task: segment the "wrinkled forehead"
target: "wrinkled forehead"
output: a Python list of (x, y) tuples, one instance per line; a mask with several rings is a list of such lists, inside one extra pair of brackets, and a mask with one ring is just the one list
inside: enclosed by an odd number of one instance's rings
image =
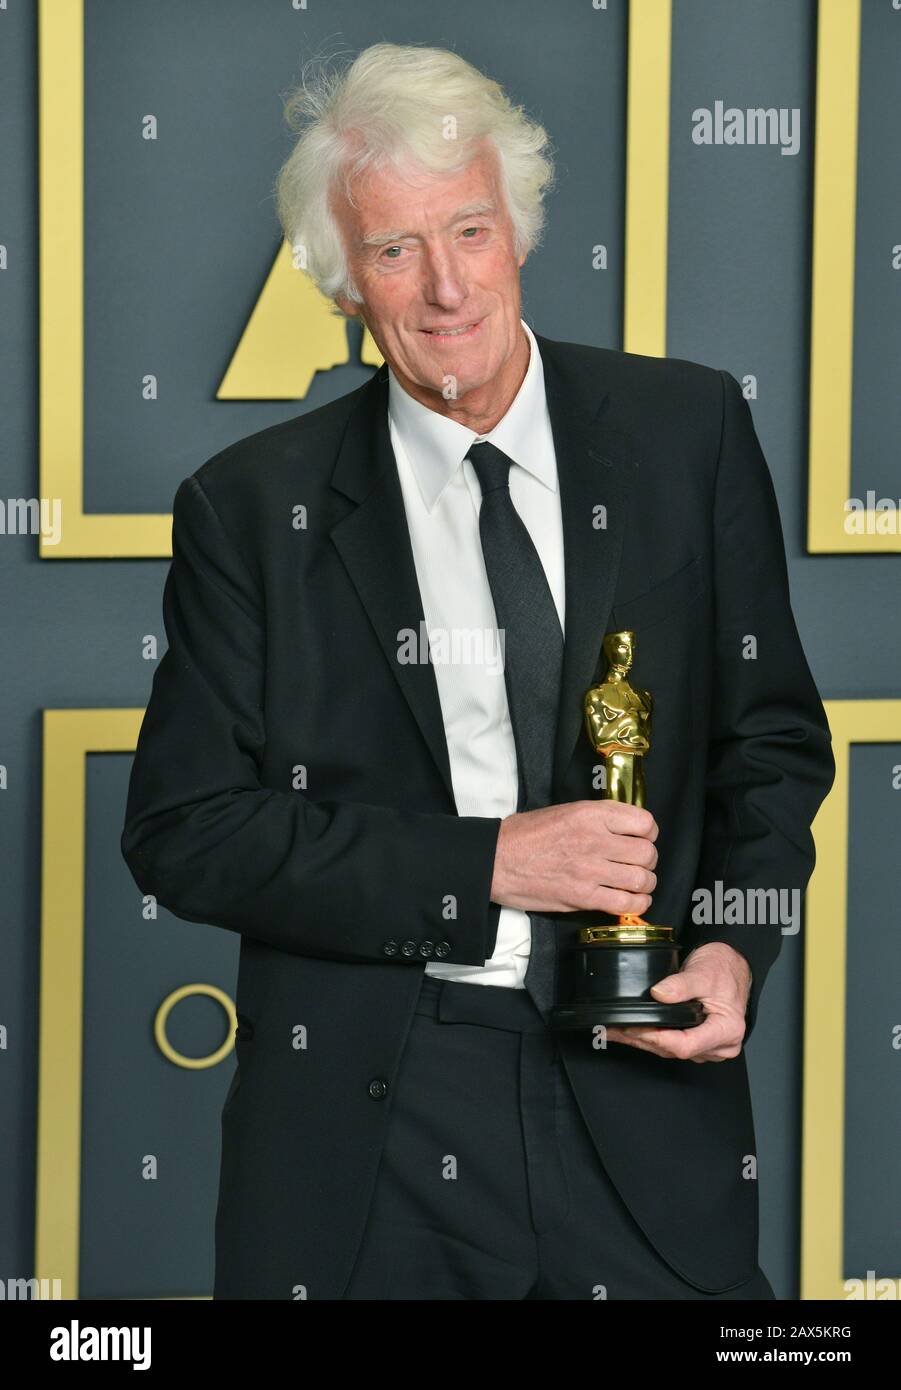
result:
[(445, 169), (428, 168), (409, 153), (394, 159), (384, 157), (356, 172), (352, 156), (346, 160), (330, 192), (330, 206), (343, 222), (367, 239), (385, 232), (411, 234), (428, 229), (428, 225), (442, 225), (460, 216), (494, 212), (502, 214), (505, 206), (500, 184), (496, 157), (490, 143), (482, 142), (462, 164), (456, 163)]

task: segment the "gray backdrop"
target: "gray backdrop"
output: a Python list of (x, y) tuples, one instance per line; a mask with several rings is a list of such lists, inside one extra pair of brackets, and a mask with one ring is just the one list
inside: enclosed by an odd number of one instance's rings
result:
[[(544, 245), (523, 269), (525, 317), (548, 337), (621, 346), (627, 3), (595, 9), (590, 0), (479, 1), (345, 0), (295, 11), (287, 0), (87, 0), (85, 136), (85, 510), (168, 513), (178, 482), (229, 441), (345, 393), (367, 378), (358, 365), (318, 375), (304, 402), (216, 402), (215, 391), (280, 244), (270, 186), (291, 139), (281, 125), (280, 98), (314, 50), (355, 51), (382, 39), (450, 46), (493, 75), (550, 130), (559, 171)], [(667, 352), (759, 378), (754, 417), (779, 492), (798, 626), (823, 697), (892, 697), (899, 693), (897, 556), (805, 555), (810, 234), (816, 6), (806, 0), (674, 0)], [(129, 760), (124, 754), (89, 757), (87, 854), (81, 1296), (209, 1293), (219, 1111), (233, 1062), (200, 1073), (175, 1069), (158, 1054), (150, 1029), (156, 1005), (175, 986), (200, 978), (232, 991), (238, 938), (169, 917), (148, 924), (118, 849)], [(0, 1012), (9, 1040), (0, 1057), (4, 1181), (0, 1185), (0, 1279), (32, 1270), (40, 903), (41, 709), (145, 705), (154, 667), (140, 656), (142, 635), (162, 632), (160, 602), (167, 561), (39, 561), (34, 537), (0, 536), (0, 758), (10, 777), (0, 802), (3, 925)], [(852, 754), (844, 1273), (901, 1275), (901, 1193), (891, 1171), (901, 1137), (895, 1058), (873, 1036), (897, 1011), (897, 809), (885, 768), (901, 760), (899, 748), (866, 747)], [(901, 239), (899, 34), (901, 18), (888, 0), (863, 0), (852, 492), (899, 493), (899, 282), (888, 249)], [(36, 5), (11, 0), (0, 14), (0, 236), (10, 260), (0, 279), (0, 497), (38, 494)], [(786, 938), (749, 1051), (760, 1159), (761, 1261), (780, 1297), (797, 1297), (803, 935)], [(721, 98), (729, 105), (801, 108), (801, 151), (791, 158), (770, 147), (697, 147), (690, 139), (692, 110)], [(222, 1011), (197, 999), (173, 1013), (169, 1036), (184, 1052), (210, 1052), (222, 1038)], [(144, 372), (160, 373), (160, 401), (141, 401)], [(139, 122), (147, 111), (160, 118), (160, 139), (143, 142)], [(159, 1180), (141, 1179), (140, 1157), (160, 1155)], [(592, 270), (591, 247), (608, 246), (609, 270)]]

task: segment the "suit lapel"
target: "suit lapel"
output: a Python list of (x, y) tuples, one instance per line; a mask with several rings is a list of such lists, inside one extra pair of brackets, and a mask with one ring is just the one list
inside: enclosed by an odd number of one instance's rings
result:
[[(565, 589), (565, 641), (560, 704), (554, 751), (554, 795), (561, 795), (562, 781), (582, 725), (582, 696), (594, 677), (612, 605), (637, 463), (628, 430), (617, 423), (609, 392), (599, 383), (593, 355), (536, 335), (542, 361), (557, 464), (563, 528)], [(431, 662), (403, 664), (398, 659), (401, 628), (423, 633), (424, 614), (402, 495), (388, 427), (388, 374), (384, 364), (361, 390), (359, 403), (347, 426), (332, 478), (332, 486), (358, 504), (330, 533), (402, 693), (411, 710), (454, 805), (453, 784), (434, 667)], [(606, 526), (595, 525), (599, 507), (604, 507)]]
[(332, 485), (359, 505), (331, 530), (331, 536), (377, 636), (391, 670), (413, 714), (445, 784), (451, 803), (455, 804), (450, 764), (433, 663), (402, 663), (398, 658), (401, 629), (413, 629), (419, 642), (424, 616), (404, 504), (388, 427), (388, 371), (384, 364), (361, 391), (361, 401), (347, 428), (332, 479)]
[(536, 335), (541, 355), (560, 486), (564, 550), (565, 600), (565, 646), (554, 760), (554, 796), (562, 796), (562, 782), (582, 726), (582, 698), (595, 676), (604, 635), (611, 611), (637, 467), (631, 435), (617, 420), (611, 395), (598, 380), (594, 355), (567, 348), (564, 361), (563, 345)]

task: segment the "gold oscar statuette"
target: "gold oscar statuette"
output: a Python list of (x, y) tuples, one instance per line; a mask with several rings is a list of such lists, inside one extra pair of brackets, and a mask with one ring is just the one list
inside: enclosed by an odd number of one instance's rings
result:
[[(568, 960), (572, 993), (568, 1004), (553, 1009), (552, 1026), (562, 1029), (592, 1028), (599, 1024), (686, 1028), (704, 1021), (704, 1010), (696, 999), (667, 1005), (650, 995), (651, 986), (680, 969), (674, 927), (650, 924), (636, 914), (622, 914), (615, 923), (579, 927)], [(649, 691), (633, 687), (628, 678), (636, 654), (637, 640), (633, 631), (606, 634), (602, 647), (607, 669), (603, 680), (586, 691), (583, 704), (584, 725), (593, 750), (606, 762), (603, 798), (645, 807), (644, 757), (650, 751), (653, 699)]]

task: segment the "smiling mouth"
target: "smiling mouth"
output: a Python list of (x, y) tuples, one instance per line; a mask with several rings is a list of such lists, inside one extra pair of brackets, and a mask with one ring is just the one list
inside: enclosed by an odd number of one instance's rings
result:
[(480, 325), (481, 321), (476, 321), (449, 329), (420, 329), (421, 332), (436, 339), (448, 339), (464, 337), (473, 333), (477, 330)]

